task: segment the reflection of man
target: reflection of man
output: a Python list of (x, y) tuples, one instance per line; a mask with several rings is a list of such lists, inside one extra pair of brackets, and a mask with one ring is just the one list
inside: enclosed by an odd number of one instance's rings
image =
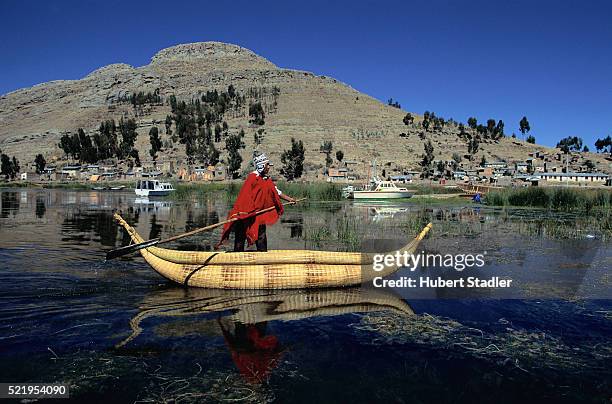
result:
[(282, 353), (278, 339), (272, 335), (266, 335), (267, 322), (251, 324), (234, 323), (234, 331), (232, 334), (225, 325), (219, 320), (219, 324), (223, 333), (226, 343), (231, 352), (232, 358), (241, 375), (250, 383), (255, 384), (263, 383), (268, 377), (270, 372), (277, 366), (279, 358)]
[[(266, 225), (274, 224), (283, 212), (282, 199), (294, 204), (294, 199), (280, 192), (268, 175), (271, 165), (266, 155), (262, 153), (253, 160), (256, 170), (248, 175), (227, 218), (241, 217), (238, 221), (226, 224), (223, 229), (221, 240), (218, 245), (222, 244), (229, 236), (232, 229), (235, 235), (234, 251), (244, 251), (244, 242), (247, 241), (249, 246), (255, 243), (258, 251), (267, 251)], [(274, 207), (277, 209), (258, 215), (253, 215), (259, 211), (270, 207)]]

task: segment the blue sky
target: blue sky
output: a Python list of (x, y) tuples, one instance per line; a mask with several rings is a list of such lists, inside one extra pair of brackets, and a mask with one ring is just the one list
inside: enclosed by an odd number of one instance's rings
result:
[(507, 133), (518, 132), (518, 123), (523, 115), (527, 116), (539, 144), (553, 145), (564, 136), (581, 136), (591, 148), (595, 139), (612, 133), (612, 1), (504, 1), (498, 0), (458, 1), (277, 1), (117, 1), (28, 1), (2, 0), (0, 19), (0, 94), (50, 80), (81, 78), (97, 68), (112, 63), (122, 62), (137, 66), (147, 64), (151, 56), (160, 49), (180, 43), (214, 40), (234, 43), (249, 48), (281, 67), (294, 68), (334, 77), (361, 91), (384, 101), (391, 97), (411, 112), (433, 111), (438, 115), (462, 121), (473, 115), (482, 123), (488, 118), (503, 119)]

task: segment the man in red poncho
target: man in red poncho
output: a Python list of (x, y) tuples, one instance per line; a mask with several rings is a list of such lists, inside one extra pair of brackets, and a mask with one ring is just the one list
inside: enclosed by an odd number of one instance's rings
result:
[[(225, 224), (218, 246), (228, 239), (232, 229), (235, 234), (234, 252), (244, 251), (244, 242), (247, 241), (249, 246), (255, 243), (258, 251), (267, 251), (266, 225), (273, 225), (283, 213), (282, 199), (291, 203), (295, 203), (294, 199), (280, 192), (268, 175), (271, 165), (266, 155), (262, 153), (253, 159), (256, 170), (248, 175), (229, 214), (228, 220), (239, 216), (240, 220)], [(256, 212), (273, 206), (277, 209), (255, 216)]]

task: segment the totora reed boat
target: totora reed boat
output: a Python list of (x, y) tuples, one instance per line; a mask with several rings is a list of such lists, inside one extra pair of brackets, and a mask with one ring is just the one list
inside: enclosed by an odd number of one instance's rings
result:
[[(164, 278), (186, 286), (227, 289), (290, 289), (339, 287), (355, 285), (370, 281), (375, 277), (388, 276), (399, 269), (398, 265), (387, 266), (381, 271), (375, 272), (372, 267), (375, 253), (334, 252), (307, 250), (273, 250), (266, 252), (219, 252), (181, 251), (155, 247), (148, 247), (139, 251), (147, 263)], [(416, 237), (398, 251), (402, 254), (406, 251), (409, 255), (416, 250), (420, 242), (432, 227), (430, 222)], [(114, 214), (115, 218), (126, 230), (135, 244), (145, 241), (120, 215)], [(385, 254), (396, 254), (396, 250)]]

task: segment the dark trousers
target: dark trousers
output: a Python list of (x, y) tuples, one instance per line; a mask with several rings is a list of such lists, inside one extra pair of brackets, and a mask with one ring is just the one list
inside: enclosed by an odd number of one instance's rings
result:
[[(244, 251), (245, 247), (246, 235), (246, 228), (243, 221), (237, 221), (233, 226), (235, 235), (234, 252), (240, 252)], [(258, 231), (258, 238), (256, 242), (257, 251), (263, 252), (267, 251), (266, 225), (260, 225)]]

